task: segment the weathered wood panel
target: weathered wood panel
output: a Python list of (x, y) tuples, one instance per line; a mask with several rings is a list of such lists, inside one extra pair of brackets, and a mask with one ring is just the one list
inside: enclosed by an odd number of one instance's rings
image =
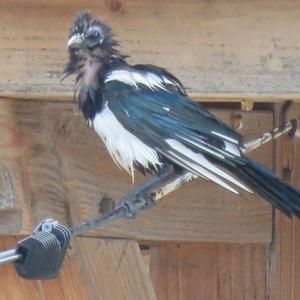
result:
[(75, 248), (78, 252), (79, 263), (80, 267), (84, 274), (85, 280), (87, 285), (93, 293), (91, 299), (127, 299), (138, 300), (142, 299), (149, 300), (153, 300), (157, 299), (147, 268), (137, 243), (129, 240), (104, 240), (89, 238), (75, 240)]
[[(30, 217), (28, 204), (25, 200), (26, 187), (24, 186), (22, 177), (22, 169), (18, 162), (4, 159), (0, 162), (2, 176), (0, 180), (1, 184), (0, 193), (0, 197), (2, 204), (0, 208), (0, 232), (3, 234), (15, 232), (19, 232), (23, 229), (27, 229), (32, 228), (30, 222)], [(7, 138), (10, 138), (6, 131), (7, 127), (3, 126), (2, 120), (0, 121), (1, 133), (1, 137), (0, 148), (3, 149), (1, 146), (3, 146), (8, 142)]]
[(259, 96), (258, 100), (264, 98), (273, 99), (294, 98), (300, 100), (299, 74), (300, 62), (299, 46), (300, 42), (299, 30), (300, 24), (299, 12), (300, 8), (300, 1), (274, 1), (270, 0), (256, 1), (224, 1), (200, 1), (196, 0), (180, 1), (103, 0), (77, 1), (39, 1), (35, 0), (27, 1), (17, 0), (13, 1), (0, 1), (0, 63), (1, 67), (0, 94), (31, 98), (35, 96), (59, 99), (72, 96), (72, 80), (68, 80), (63, 84), (58, 84), (67, 56), (65, 49), (66, 38), (75, 13), (82, 9), (91, 8), (96, 16), (102, 16), (114, 29), (125, 53), (131, 55), (130, 63), (154, 63), (168, 68), (180, 78), (191, 93), (198, 96), (240, 101), (240, 97)]
[[(282, 214), (277, 212), (275, 220), (275, 233), (272, 246), (271, 275), (271, 299), (276, 300), (286, 299), (293, 300), (300, 299), (300, 241), (300, 220), (295, 218), (291, 220)], [(281, 177), (285, 177), (285, 180), (299, 189), (300, 187), (300, 141), (299, 136), (293, 139), (286, 137), (278, 141), (276, 149), (277, 154), (276, 159), (277, 164), (276, 168)], [(300, 106), (298, 104), (293, 106), (289, 114), (300, 121)]]
[[(72, 249), (69, 250), (60, 274), (57, 279), (42, 281), (29, 281), (19, 277), (15, 271), (14, 267), (10, 264), (5, 265), (0, 267), (0, 300), (17, 300), (21, 299), (44, 300), (55, 300), (59, 299), (64, 300), (94, 300), (98, 299), (113, 300), (132, 300), (136, 299), (155, 300), (156, 296), (145, 264), (137, 243), (132, 241), (108, 240), (103, 240), (92, 238), (78, 238), (72, 244)], [(0, 251), (15, 246), (17, 239), (11, 236), (7, 237), (2, 236), (0, 239)]]
[[(18, 201), (25, 204), (18, 207), (23, 213), (24, 224), (23, 233), (28, 232), (44, 217), (54, 217), (64, 224), (70, 225), (99, 214), (102, 198), (107, 197), (115, 201), (132, 189), (131, 178), (124, 171), (120, 171), (113, 163), (96, 134), (85, 123), (75, 104), (42, 102), (34, 101), (0, 100), (0, 129), (5, 138), (0, 148), (0, 160), (11, 161), (19, 166), (20, 182), (24, 194)], [(195, 241), (269, 242), (271, 238), (271, 208), (265, 201), (250, 194), (244, 194), (240, 197), (224, 190), (216, 185), (203, 180), (198, 180), (162, 200), (155, 208), (144, 212), (134, 220), (119, 220), (93, 233), (98, 236), (128, 237), (141, 240), (170, 241)], [(248, 113), (230, 110), (215, 110), (218, 116), (231, 125), (237, 114), (241, 116), (243, 125), (240, 132), (251, 138), (272, 127), (272, 112), (254, 112)], [(255, 157), (268, 166), (272, 166), (272, 145), (270, 144), (252, 153)], [(7, 165), (10, 176), (14, 174)], [(138, 176), (137, 182), (145, 179)]]
[(182, 245), (167, 245), (154, 248), (152, 252), (150, 266), (150, 274), (157, 293), (158, 299), (163, 300), (191, 299), (196, 300), (212, 300), (251, 299), (262, 300), (267, 299), (267, 287), (266, 289), (267, 275), (268, 247), (265, 245), (246, 244), (242, 245), (218, 244)]

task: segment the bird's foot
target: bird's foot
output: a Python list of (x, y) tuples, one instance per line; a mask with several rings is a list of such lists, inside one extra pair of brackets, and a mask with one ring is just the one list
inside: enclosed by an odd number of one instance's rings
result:
[(136, 195), (134, 200), (125, 202), (125, 204), (128, 208), (129, 214), (128, 212), (128, 217), (135, 217), (140, 211), (140, 210), (153, 207), (155, 205), (155, 201), (152, 196), (146, 193), (141, 192)]
[(142, 208), (150, 208), (154, 206), (155, 205), (155, 201), (151, 195), (142, 193), (136, 196), (141, 199), (141, 200), (144, 204), (144, 207)]

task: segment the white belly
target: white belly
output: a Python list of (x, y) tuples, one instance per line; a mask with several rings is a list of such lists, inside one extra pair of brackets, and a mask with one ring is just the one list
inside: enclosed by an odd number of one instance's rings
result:
[(142, 142), (131, 133), (125, 129), (121, 123), (119, 122), (106, 103), (102, 111), (97, 114), (96, 115), (93, 121), (94, 128), (105, 144), (111, 156), (116, 164), (126, 170), (134, 179), (134, 162), (136, 162), (147, 169), (150, 166), (156, 166), (161, 164), (157, 152)]

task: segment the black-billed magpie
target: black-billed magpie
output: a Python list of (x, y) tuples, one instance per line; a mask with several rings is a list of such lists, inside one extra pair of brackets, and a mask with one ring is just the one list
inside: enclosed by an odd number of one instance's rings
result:
[(179, 171), (184, 169), (207, 180), (213, 181), (231, 192), (238, 194), (239, 188), (250, 192), (254, 191), (289, 216), (295, 215), (300, 216), (300, 192), (279, 180), (273, 172), (257, 162), (249, 159), (242, 154), (243, 147), (242, 136), (214, 116), (198, 103), (189, 99), (181, 82), (174, 76), (163, 68), (152, 65), (129, 65), (126, 61), (127, 56), (122, 55), (118, 49), (118, 44), (110, 28), (99, 19), (93, 19), (88, 11), (84, 11), (76, 17), (74, 25), (70, 30), (67, 46), (69, 54), (69, 61), (65, 69), (65, 76), (75, 73), (77, 74), (75, 93), (79, 91), (79, 105), (84, 116), (102, 139), (115, 163), (125, 169), (133, 178), (135, 170), (143, 172), (159, 172), (164, 166), (171, 165)]

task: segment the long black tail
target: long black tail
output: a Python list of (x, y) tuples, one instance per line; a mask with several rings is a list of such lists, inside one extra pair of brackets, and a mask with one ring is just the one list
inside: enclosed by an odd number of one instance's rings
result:
[(271, 203), (272, 205), (280, 210), (284, 213), (289, 216), (295, 215), (300, 218), (300, 192), (287, 184), (279, 180), (277, 176), (270, 170), (257, 162), (244, 157), (243, 159), (243, 163), (237, 165), (239, 166), (231, 170), (237, 176), (245, 183), (254, 191), (261, 196)]

